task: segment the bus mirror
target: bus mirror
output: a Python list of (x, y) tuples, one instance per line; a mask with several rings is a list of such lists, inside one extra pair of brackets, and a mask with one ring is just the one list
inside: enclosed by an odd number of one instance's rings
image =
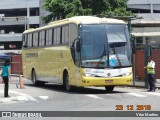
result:
[(27, 44), (24, 44), (23, 47), (26, 48), (27, 48)]
[(76, 44), (76, 51), (79, 52), (80, 52), (80, 41), (77, 41)]

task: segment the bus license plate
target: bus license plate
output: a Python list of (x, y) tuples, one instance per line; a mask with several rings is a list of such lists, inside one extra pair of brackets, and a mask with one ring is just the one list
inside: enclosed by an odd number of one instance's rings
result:
[(113, 83), (113, 80), (105, 80), (105, 83)]

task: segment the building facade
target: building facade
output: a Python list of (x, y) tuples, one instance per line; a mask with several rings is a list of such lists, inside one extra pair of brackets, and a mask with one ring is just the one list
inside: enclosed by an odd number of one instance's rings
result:
[(43, 10), (39, 10), (41, 9), (40, 5), (41, 7), (43, 0), (1, 0), (0, 7), (0, 47), (1, 51), (3, 49), (21, 49), (22, 43), (22, 34), (24, 31), (25, 30), (31, 28), (36, 28), (40, 26), (41, 23), (42, 25), (40, 14), (44, 14)]
[(134, 39), (135, 37), (134, 41), (136, 45), (136, 52), (133, 58), (134, 76), (135, 84), (137, 80), (138, 81), (144, 81), (146, 87), (148, 85), (147, 80), (147, 76), (146, 71), (143, 67), (147, 65), (147, 57), (151, 55), (152, 55), (153, 59), (154, 60), (156, 64), (155, 69), (156, 73), (155, 75), (156, 81), (160, 81), (160, 0), (128, 0), (128, 9), (132, 11), (133, 13), (137, 15), (137, 17), (131, 21), (132, 25), (132, 34)]
[(128, 6), (129, 10), (130, 10), (135, 14), (136, 14), (138, 18), (134, 20), (132, 20), (133, 33), (134, 32), (155, 32), (160, 31), (160, 0), (128, 0)]

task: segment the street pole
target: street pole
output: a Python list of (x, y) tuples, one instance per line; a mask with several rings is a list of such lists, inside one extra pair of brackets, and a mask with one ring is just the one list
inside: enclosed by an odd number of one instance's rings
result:
[(25, 17), (25, 30), (27, 30), (27, 17)]
[[(148, 53), (149, 48), (148, 43), (147, 41), (146, 44), (144, 48), (144, 52), (145, 52), (144, 56), (144, 60), (145, 66), (147, 65)], [(145, 68), (145, 87), (148, 88), (148, 83), (147, 70)]]
[(131, 17), (128, 17), (128, 28), (130, 35), (131, 33)]

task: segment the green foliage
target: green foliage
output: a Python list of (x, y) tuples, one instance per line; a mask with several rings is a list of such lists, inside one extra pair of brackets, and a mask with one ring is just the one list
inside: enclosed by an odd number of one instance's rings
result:
[(106, 0), (109, 1), (110, 4), (109, 7), (110, 5), (109, 10), (106, 14), (108, 13), (108, 15), (113, 16), (129, 16), (133, 14), (129, 11), (127, 11), (127, 4), (126, 4), (128, 0)]
[(46, 10), (50, 12), (51, 13), (47, 16), (43, 17), (43, 21), (46, 23), (57, 19), (57, 20), (66, 18), (74, 16), (90, 15), (101, 16), (105, 17), (108, 16), (129, 16), (133, 14), (129, 11), (127, 11), (127, 0), (45, 0), (43, 6)]

